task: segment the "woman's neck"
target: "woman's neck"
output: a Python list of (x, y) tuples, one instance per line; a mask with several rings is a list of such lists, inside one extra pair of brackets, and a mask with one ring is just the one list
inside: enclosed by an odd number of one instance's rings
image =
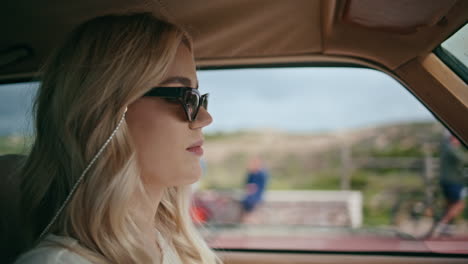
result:
[(140, 227), (144, 231), (148, 233), (154, 233), (155, 225), (154, 220), (160, 203), (166, 187), (145, 186), (146, 192), (145, 194), (140, 194), (137, 200), (136, 206), (137, 212), (136, 212)]
[(135, 204), (135, 212), (136, 216), (137, 224), (142, 232), (142, 238), (146, 251), (150, 254), (153, 259), (160, 259), (162, 254), (161, 249), (156, 239), (156, 235), (155, 218), (158, 208), (165, 190), (165, 188), (158, 188), (145, 186), (146, 190), (145, 189), (146, 193), (140, 193), (137, 198)]

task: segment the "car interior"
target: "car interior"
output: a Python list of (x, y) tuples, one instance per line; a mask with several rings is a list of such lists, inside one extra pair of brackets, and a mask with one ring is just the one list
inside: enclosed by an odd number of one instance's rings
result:
[[(141, 12), (149, 12), (182, 26), (193, 37), (195, 59), (199, 70), (238, 69), (288, 67), (326, 67), (331, 66), (369, 68), (385, 73), (399, 82), (464, 144), (468, 146), (468, 94), (466, 66), (455, 61), (439, 45), (464, 26), (468, 20), (468, 0), (294, 0), (290, 1), (274, 0), (210, 0), (200, 1), (178, 0), (130, 0), (36, 1), (4, 1), (0, 10), (0, 84), (20, 83), (40, 79), (37, 73), (41, 65), (50, 53), (75, 26), (91, 18), (107, 14)], [(396, 252), (368, 252), (364, 249), (356, 252), (296, 250), (238, 249), (226, 249), (218, 248), (217, 252), (226, 264), (263, 263), (460, 263), (467, 263), (468, 254), (457, 254)], [(16, 155), (2, 155), (0, 160), (2, 227), (2, 244), (7, 245), (6, 250), (14, 253), (14, 235), (4, 230), (14, 228), (18, 198), (21, 194), (14, 177), (10, 177), (21, 157)]]

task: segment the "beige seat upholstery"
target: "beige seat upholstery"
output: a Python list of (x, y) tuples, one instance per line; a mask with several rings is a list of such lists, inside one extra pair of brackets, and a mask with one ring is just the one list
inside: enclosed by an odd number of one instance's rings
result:
[(19, 249), (21, 246), (20, 235), (22, 228), (20, 218), (20, 197), (21, 193), (20, 188), (20, 180), (16, 175), (22, 160), (24, 159), (24, 156), (18, 155), (4, 155), (0, 157), (0, 234), (0, 263), (11, 263), (19, 253)]

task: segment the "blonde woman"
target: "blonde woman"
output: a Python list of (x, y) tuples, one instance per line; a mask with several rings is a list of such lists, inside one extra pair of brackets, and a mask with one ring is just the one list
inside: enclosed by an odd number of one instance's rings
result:
[(16, 260), (17, 264), (34, 263), (214, 263), (220, 262), (192, 225), (188, 212), (189, 184), (196, 182), (201, 174), (200, 162), (203, 140), (202, 129), (213, 121), (207, 110), (207, 96), (199, 93), (191, 42), (184, 31), (169, 23), (159, 20), (148, 14), (133, 14), (100, 17), (84, 23), (73, 32), (64, 44), (51, 58), (44, 70), (35, 106), (36, 139), (22, 170), (22, 208), (25, 230), (25, 249), (29, 250)]

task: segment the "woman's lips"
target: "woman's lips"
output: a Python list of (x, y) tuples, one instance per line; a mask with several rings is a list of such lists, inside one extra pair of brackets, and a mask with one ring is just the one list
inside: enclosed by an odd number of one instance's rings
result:
[(198, 156), (202, 156), (203, 154), (203, 150), (202, 146), (204, 142), (203, 140), (198, 140), (200, 141), (197, 141), (187, 148), (186, 150)]
[(188, 149), (186, 150), (198, 156), (202, 156), (203, 154), (203, 150), (202, 146), (195, 146), (193, 147), (186, 148)]

